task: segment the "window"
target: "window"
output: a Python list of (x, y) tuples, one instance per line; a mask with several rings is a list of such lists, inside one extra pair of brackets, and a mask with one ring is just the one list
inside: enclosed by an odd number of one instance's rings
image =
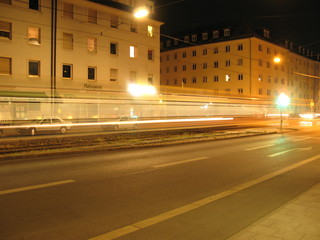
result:
[(278, 77), (274, 77), (274, 83), (277, 84), (278, 82)]
[(96, 80), (96, 67), (88, 67), (88, 80)]
[(268, 46), (267, 50), (267, 54), (270, 54), (271, 52), (270, 48)]
[(261, 51), (262, 51), (262, 45), (260, 43), (258, 46), (258, 50)]
[(243, 59), (238, 59), (237, 61), (237, 65), (240, 66), (244, 65), (243, 64)]
[(219, 31), (213, 31), (213, 38), (219, 38)]
[(243, 74), (238, 74), (238, 80), (243, 80), (244, 76), (243, 78)]
[(214, 68), (218, 68), (219, 66), (219, 65), (218, 61), (215, 61), (213, 65)]
[(225, 49), (226, 52), (230, 52), (230, 45), (227, 45)]
[(39, 10), (39, 0), (29, 0), (29, 9), (38, 10)]
[(192, 56), (195, 57), (197, 54), (196, 50), (193, 50), (192, 52)]
[(118, 53), (117, 48), (118, 50), (118, 44), (117, 43), (111, 42), (110, 45), (110, 54), (117, 55)]
[(168, 55), (170, 54), (166, 55), (166, 60), (169, 61), (170, 59), (170, 55)]
[(73, 4), (68, 3), (64, 2), (63, 7), (63, 17), (71, 19), (73, 19), (73, 8), (74, 8)]
[(186, 71), (186, 67), (187, 69), (186, 65), (183, 65), (182, 68), (183, 71)]
[(185, 42), (189, 42), (190, 40), (189, 36), (184, 36), (184, 40)]
[(188, 83), (187, 82), (186, 78), (182, 78), (182, 83), (184, 84)]
[(111, 67), (110, 72), (110, 81), (115, 82), (117, 82), (118, 76), (118, 69), (112, 69)]
[(148, 60), (153, 60), (154, 58), (154, 50), (149, 49), (148, 52)]
[(118, 17), (113, 15), (112, 17), (111, 15), (110, 27), (114, 28), (118, 28), (119, 24), (119, 22)]
[(269, 88), (267, 91), (267, 95), (270, 96), (271, 96), (271, 90)]
[(270, 32), (268, 30), (264, 29), (263, 32), (263, 36), (267, 38), (271, 37), (270, 36)]
[(182, 58), (186, 58), (186, 52), (183, 52), (182, 54)]
[(258, 93), (259, 95), (263, 95), (263, 89), (261, 88), (259, 88)]
[(87, 47), (88, 51), (92, 53), (96, 53), (97, 51), (97, 39), (95, 38), (88, 38), (87, 41)]
[(207, 62), (203, 63), (203, 69), (207, 69), (207, 63), (205, 63)]
[(154, 27), (150, 25), (148, 25), (147, 28), (147, 36), (152, 37), (154, 37)]
[(271, 68), (271, 65), (269, 61), (267, 61), (267, 68)]
[(92, 23), (97, 24), (97, 12), (96, 10), (88, 9), (88, 22)]
[(197, 69), (197, 65), (195, 64), (193, 64), (192, 67), (193, 70), (196, 70)]
[(216, 74), (213, 78), (214, 83), (215, 82), (219, 82), (219, 76), (217, 75)]
[(3, 75), (11, 75), (12, 73), (12, 62), (11, 58), (1, 57), (0, 58), (0, 74)]
[(272, 80), (270, 74), (267, 78), (268, 83), (271, 83)]
[(231, 76), (227, 74), (225, 77), (225, 79), (228, 83), (231, 79)]
[(259, 66), (263, 66), (263, 62), (260, 58), (258, 61)]
[(177, 53), (174, 53), (174, 59), (177, 59), (178, 55)]
[(73, 34), (65, 33), (63, 33), (63, 48), (66, 49), (73, 49)]
[(153, 73), (152, 75), (152, 73), (148, 73), (148, 84), (150, 85), (154, 85)]
[(213, 51), (214, 54), (218, 54), (219, 52), (219, 48), (217, 47), (215, 47)]
[(238, 92), (239, 94), (243, 94), (243, 88), (238, 88)]
[(171, 40), (168, 40), (166, 43), (167, 48), (168, 47), (171, 47)]
[(136, 72), (134, 71), (130, 71), (130, 78), (129, 79), (130, 83), (136, 83)]
[(12, 28), (11, 26), (12, 24), (8, 22), (2, 21), (0, 21), (0, 40), (1, 38), (6, 39), (11, 39), (12, 32), (11, 28)]
[(208, 33), (202, 33), (202, 40), (207, 40), (208, 38)]
[(40, 75), (40, 61), (38, 61), (30, 60), (28, 65), (29, 70), (28, 73), (29, 71), (29, 76), (32, 77), (39, 77)]
[(262, 81), (263, 80), (263, 76), (260, 74), (259, 73), (258, 80), (258, 81)]
[(238, 44), (238, 51), (242, 51), (243, 49), (243, 44)]
[(207, 49), (203, 49), (203, 55), (207, 55)]
[(230, 60), (226, 60), (225, 65), (227, 67), (229, 67), (231, 65), (231, 61)]
[(177, 72), (178, 69), (177, 66), (174, 66), (174, 72)]
[(131, 22), (130, 27), (130, 31), (134, 33), (137, 33), (137, 23), (133, 22)]
[(0, 3), (9, 4), (11, 4), (11, 0), (0, 0)]
[(224, 29), (224, 36), (226, 37), (230, 36), (230, 29), (228, 28), (226, 29)]
[(62, 75), (64, 79), (71, 79), (72, 77), (72, 65), (70, 64), (64, 64), (63, 66), (63, 70), (62, 68), (63, 72)]
[(129, 54), (130, 58), (137, 58), (137, 47), (133, 46), (130, 46), (130, 56)]
[(31, 44), (36, 45), (40, 45), (40, 28), (34, 27), (29, 27), (28, 30), (28, 42)]
[(207, 76), (204, 76), (203, 78), (203, 82), (206, 83), (207, 83)]
[(197, 35), (192, 35), (192, 42), (198, 41), (197, 40)]
[(196, 77), (193, 77), (192, 79), (192, 83), (196, 83), (197, 81)]

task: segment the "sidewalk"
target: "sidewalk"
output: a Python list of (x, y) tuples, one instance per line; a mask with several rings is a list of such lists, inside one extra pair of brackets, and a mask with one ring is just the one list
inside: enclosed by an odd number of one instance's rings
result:
[(320, 240), (320, 184), (317, 184), (306, 192), (298, 196), (283, 206), (257, 222), (251, 225), (227, 240)]

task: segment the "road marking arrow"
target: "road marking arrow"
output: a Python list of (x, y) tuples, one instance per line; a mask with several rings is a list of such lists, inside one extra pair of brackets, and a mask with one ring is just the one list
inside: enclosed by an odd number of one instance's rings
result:
[(300, 151), (298, 152), (303, 151), (309, 151), (313, 148), (312, 147), (309, 147), (305, 148), (295, 148), (287, 150), (273, 154), (267, 156), (270, 157), (274, 157), (285, 154), (286, 153), (293, 151)]

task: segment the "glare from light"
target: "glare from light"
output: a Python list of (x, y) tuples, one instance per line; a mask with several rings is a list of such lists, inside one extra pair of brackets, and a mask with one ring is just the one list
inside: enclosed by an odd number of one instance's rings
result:
[(143, 18), (149, 15), (149, 11), (144, 7), (140, 7), (142, 8), (137, 8), (134, 12), (134, 17), (137, 18)]
[(290, 99), (286, 94), (282, 93), (278, 96), (277, 101), (277, 105), (281, 107), (287, 107), (290, 103)]
[(156, 94), (156, 90), (154, 86), (148, 85), (130, 84), (129, 84), (128, 88), (128, 92), (133, 96), (140, 97), (138, 96), (149, 95), (154, 95)]
[(311, 114), (299, 114), (300, 117), (306, 119), (313, 119), (314, 117), (314, 115), (310, 113)]
[(281, 58), (279, 57), (275, 57), (274, 60), (275, 63), (280, 63), (281, 62)]

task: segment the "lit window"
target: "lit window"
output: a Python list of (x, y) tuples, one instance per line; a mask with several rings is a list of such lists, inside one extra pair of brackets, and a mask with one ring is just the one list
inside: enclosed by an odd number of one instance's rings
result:
[(73, 34), (65, 33), (63, 33), (63, 48), (66, 49), (73, 49)]
[(117, 55), (118, 53), (118, 44), (116, 43), (110, 43), (110, 54)]
[(40, 63), (41, 62), (37, 61), (30, 60), (29, 63), (29, 67), (28, 65), (29, 71), (29, 76), (32, 77), (39, 77), (40, 75)]
[(262, 81), (263, 79), (262, 75), (260, 74), (259, 73), (258, 80), (258, 81)]
[(231, 76), (227, 74), (225, 77), (225, 79), (227, 82), (231, 80)]
[(3, 75), (11, 75), (12, 73), (12, 62), (11, 58), (1, 57), (0, 58), (0, 74)]
[(73, 19), (73, 11), (74, 5), (69, 3), (64, 2), (63, 9), (63, 17), (71, 19)]
[(92, 53), (96, 53), (97, 51), (97, 39), (95, 38), (88, 38), (87, 41), (87, 45), (88, 51)]
[(148, 52), (148, 60), (153, 60), (154, 52), (153, 50), (149, 49)]
[(31, 44), (36, 45), (40, 45), (40, 28), (34, 27), (29, 27), (28, 30), (28, 42)]
[(208, 38), (208, 33), (202, 33), (202, 40), (207, 40)]
[(110, 81), (115, 82), (117, 82), (118, 76), (118, 69), (110, 69)]
[(64, 79), (71, 79), (72, 77), (72, 65), (70, 64), (64, 64), (63, 67), (63, 72), (62, 74)]
[(96, 80), (96, 67), (88, 67), (88, 80)]
[(29, 9), (38, 10), (39, 10), (39, 0), (29, 0)]
[(149, 85), (153, 85), (154, 83), (154, 79), (152, 78), (154, 78), (152, 73), (148, 73), (148, 83)]
[(154, 37), (154, 27), (150, 25), (148, 25), (147, 30), (148, 34), (146, 34), (150, 37)]
[(197, 35), (192, 35), (192, 42), (198, 41), (197, 40)]
[(0, 21), (0, 39), (2, 38), (7, 39), (11, 39), (11, 33), (12, 35), (11, 28), (11, 23), (3, 21)]
[(96, 10), (88, 9), (88, 22), (92, 23), (97, 24), (97, 12)]
[(129, 54), (130, 58), (137, 58), (137, 47), (133, 46), (130, 46), (130, 56)]

